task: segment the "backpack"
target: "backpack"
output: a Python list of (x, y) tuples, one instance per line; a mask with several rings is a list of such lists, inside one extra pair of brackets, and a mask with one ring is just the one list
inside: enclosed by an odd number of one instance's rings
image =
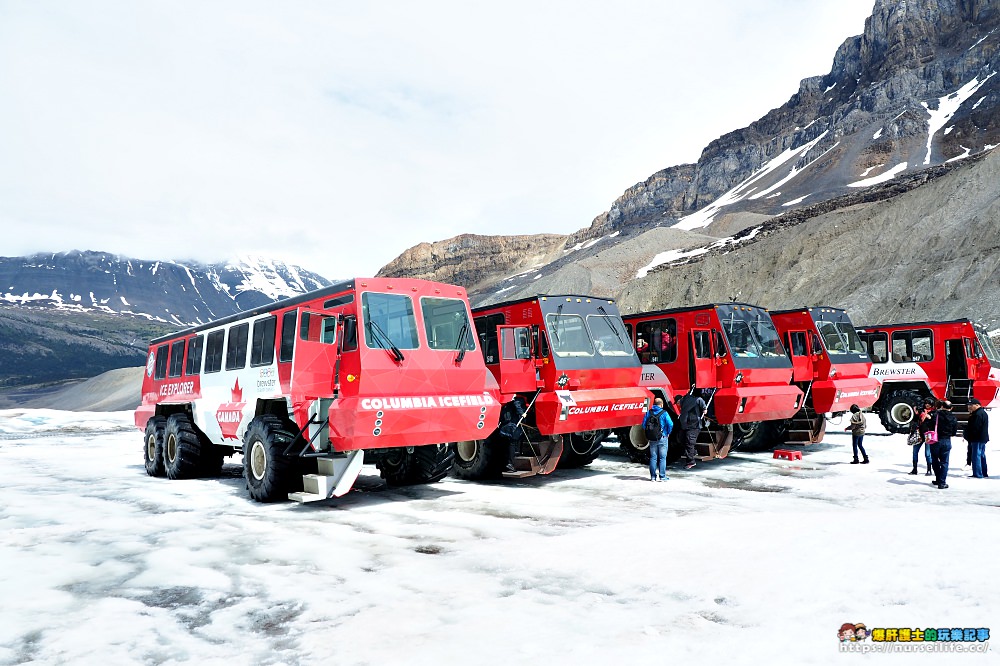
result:
[(660, 415), (649, 412), (648, 418), (644, 427), (644, 433), (648, 441), (660, 441), (663, 436), (663, 430)]
[(682, 418), (685, 429), (693, 429), (701, 426), (700, 404), (698, 404), (700, 399), (691, 395), (686, 395), (681, 402), (680, 408), (683, 414)]

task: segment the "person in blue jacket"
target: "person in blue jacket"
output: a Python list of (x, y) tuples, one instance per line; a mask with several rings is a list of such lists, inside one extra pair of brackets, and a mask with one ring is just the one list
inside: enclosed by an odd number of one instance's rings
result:
[(642, 426), (649, 444), (650, 458), (649, 468), (652, 481), (668, 481), (666, 474), (666, 461), (668, 438), (673, 426), (673, 422), (664, 407), (664, 402), (662, 398), (656, 397), (652, 407), (645, 415)]

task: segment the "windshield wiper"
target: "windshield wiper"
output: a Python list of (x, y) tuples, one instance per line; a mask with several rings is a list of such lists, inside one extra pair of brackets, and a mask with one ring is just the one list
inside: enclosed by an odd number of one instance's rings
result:
[(388, 336), (375, 321), (368, 320), (367, 324), (369, 329), (381, 348), (386, 349), (390, 352), (396, 362), (401, 363), (405, 358), (402, 352), (391, 340)]
[(460, 364), (466, 354), (465, 340), (468, 334), (468, 325), (466, 322), (461, 328), (458, 337), (457, 348), (459, 352), (455, 359), (455, 364)]
[(560, 338), (558, 330), (560, 325), (561, 319), (561, 312), (563, 308), (563, 304), (560, 304), (557, 309), (556, 314), (556, 319), (555, 326), (552, 331), (556, 345), (557, 346), (561, 346)]
[(603, 320), (611, 329), (618, 339), (620, 343), (624, 346), (624, 340), (617, 329), (613, 324), (611, 317), (607, 312), (603, 306), (599, 306), (597, 310), (606, 316)]

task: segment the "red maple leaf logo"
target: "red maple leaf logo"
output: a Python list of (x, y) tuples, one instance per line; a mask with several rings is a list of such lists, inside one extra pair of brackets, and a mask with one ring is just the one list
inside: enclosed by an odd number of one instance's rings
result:
[(238, 403), (242, 402), (243, 391), (239, 384), (239, 379), (237, 378), (234, 386), (231, 393), (231, 403)]

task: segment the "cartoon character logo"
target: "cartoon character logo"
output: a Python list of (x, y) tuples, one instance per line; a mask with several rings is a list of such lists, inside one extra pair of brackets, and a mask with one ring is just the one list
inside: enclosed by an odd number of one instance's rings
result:
[(867, 637), (871, 635), (871, 632), (867, 630), (866, 625), (862, 623), (858, 623), (854, 625), (855, 633), (855, 638), (851, 640), (864, 641)]
[(216, 417), (222, 433), (223, 439), (238, 439), (237, 431), (243, 418), (243, 410), (246, 403), (243, 402), (243, 391), (239, 384), (238, 377), (231, 392), (231, 402), (221, 404), (216, 413)]
[(843, 624), (838, 631), (838, 637), (841, 642), (850, 642), (855, 641), (855, 624), (849, 622)]

